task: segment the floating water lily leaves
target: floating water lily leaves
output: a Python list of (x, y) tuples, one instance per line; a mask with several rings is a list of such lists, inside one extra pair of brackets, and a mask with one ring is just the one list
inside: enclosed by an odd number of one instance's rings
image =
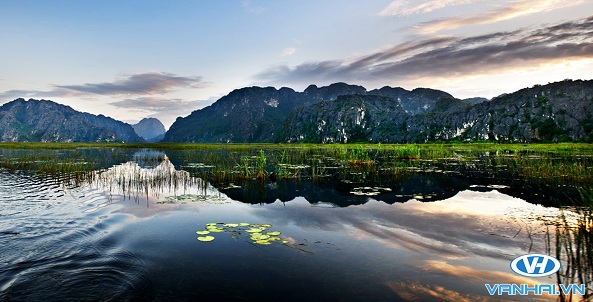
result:
[[(244, 222), (238, 223), (221, 223), (223, 222), (215, 223), (214, 222), (206, 224), (206, 229), (195, 232), (200, 235), (205, 235), (209, 234), (211, 235), (198, 237), (198, 241), (206, 242), (213, 241), (215, 237), (210, 233), (220, 233), (225, 232), (230, 233), (232, 238), (237, 239), (242, 238), (253, 244), (262, 245), (269, 245), (273, 243), (276, 243), (302, 250), (280, 237), (281, 233), (280, 231), (270, 230), (262, 234), (262, 232), (271, 228), (272, 224), (256, 224)], [(309, 252), (304, 250), (302, 251)]]
[(203, 242), (209, 242), (214, 240), (216, 238), (212, 236), (201, 236), (196, 239)]
[(231, 203), (227, 199), (219, 196), (213, 195), (186, 194), (182, 195), (164, 197), (164, 199), (156, 203), (159, 204), (168, 204), (183, 203), (190, 202), (210, 204), (220, 204)]

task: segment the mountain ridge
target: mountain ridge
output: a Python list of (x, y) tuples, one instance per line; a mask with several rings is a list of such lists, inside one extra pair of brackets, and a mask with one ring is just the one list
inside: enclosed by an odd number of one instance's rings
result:
[(20, 98), (0, 106), (0, 141), (40, 142), (143, 142), (144, 140), (138, 136), (130, 125), (105, 116), (76, 111), (70, 107), (47, 100), (40, 100)]
[[(289, 143), (298, 142), (327, 143), (369, 142), (396, 143), (442, 141), (490, 141), (526, 142), (593, 141), (593, 80), (566, 80), (545, 85), (538, 85), (498, 96), (490, 100), (482, 98), (458, 99), (446, 92), (428, 88), (417, 88), (410, 91), (399, 87), (385, 87), (368, 91), (362, 86), (337, 83), (325, 87), (309, 86), (301, 93), (288, 88), (276, 89), (272, 87), (248, 87), (235, 90), (210, 106), (193, 112), (187, 117), (178, 119), (166, 134), (164, 141), (175, 142), (234, 142), (238, 143), (261, 142)], [(283, 110), (273, 109), (283, 105)]]
[[(259, 87), (255, 86), (236, 89), (209, 106), (195, 111), (185, 117), (179, 117), (173, 124), (165, 135), (164, 142), (234, 142), (238, 143), (261, 142), (277, 142), (280, 138), (278, 133), (283, 131), (285, 120), (292, 111), (302, 107), (311, 106), (323, 101), (330, 101), (335, 100), (344, 95), (370, 95), (393, 97), (398, 96), (397, 101), (409, 114), (421, 113), (430, 109), (436, 102), (435, 96), (454, 98), (449, 94), (443, 91), (426, 88), (417, 88), (411, 91), (399, 87), (393, 88), (386, 86), (382, 88), (369, 91), (362, 86), (339, 82), (326, 86), (309, 85), (303, 92), (297, 92), (290, 88)], [(387, 89), (392, 89), (387, 92), (383, 93)]]
[[(187, 117), (179, 117), (164, 134), (163, 142), (236, 143), (296, 143), (300, 142), (319, 143), (395, 143), (453, 141), (550, 142), (576, 141), (593, 142), (593, 80), (566, 80), (545, 85), (538, 85), (503, 94), (489, 100), (482, 98), (458, 99), (444, 91), (427, 88), (406, 89), (386, 86), (378, 89), (368, 90), (362, 86), (338, 83), (320, 87), (310, 84), (302, 93), (286, 87), (246, 87), (234, 90), (208, 106), (191, 112)], [(79, 142), (129, 142), (158, 141), (162, 136), (150, 137), (156, 133), (163, 135), (164, 127), (157, 119), (144, 119), (137, 124), (154, 124), (144, 130), (108, 117), (76, 111), (70, 107), (50, 101), (19, 98), (0, 107), (0, 141)], [(136, 133), (149, 129), (157, 131), (144, 133), (144, 139)]]

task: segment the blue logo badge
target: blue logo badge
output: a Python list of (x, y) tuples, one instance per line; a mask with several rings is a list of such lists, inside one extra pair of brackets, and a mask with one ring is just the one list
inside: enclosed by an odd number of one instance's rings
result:
[(516, 258), (512, 261), (510, 266), (513, 271), (518, 274), (523, 276), (532, 277), (541, 277), (550, 275), (555, 273), (559, 270), (561, 265), (559, 261), (555, 258), (551, 256), (542, 254), (526, 254), (528, 255), (523, 255)]

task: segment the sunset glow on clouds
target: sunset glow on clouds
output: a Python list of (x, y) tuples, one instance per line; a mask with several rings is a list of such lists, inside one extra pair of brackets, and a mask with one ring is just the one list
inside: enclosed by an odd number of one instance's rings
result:
[(167, 127), (179, 116), (188, 116), (192, 111), (208, 105), (234, 89), (252, 85), (286, 87), (302, 90), (310, 84), (325, 85), (340, 81), (364, 86), (371, 89), (387, 85), (409, 89), (427, 87), (444, 90), (459, 98), (480, 96), (488, 98), (534, 85), (566, 79), (593, 79), (593, 1), (541, 1), (507, 0), (497, 2), (478, 0), (374, 1), (307, 1), (289, 2), (267, 1), (202, 2), (116, 1), (86, 2), (69, 0), (57, 2), (31, 1), (4, 1), (0, 31), (4, 46), (0, 51), (0, 102), (5, 103), (19, 97), (51, 100), (68, 105), (77, 110), (106, 115), (131, 123), (149, 115), (161, 119)]

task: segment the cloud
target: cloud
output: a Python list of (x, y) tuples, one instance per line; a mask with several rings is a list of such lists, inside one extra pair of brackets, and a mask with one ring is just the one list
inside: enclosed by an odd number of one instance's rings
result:
[(271, 67), (256, 75), (256, 79), (266, 83), (297, 84), (324, 83), (341, 81), (372, 82), (376, 80), (387, 81), (416, 79), (422, 77), (433, 77), (437, 78), (498, 72), (517, 67), (535, 66), (568, 60), (593, 58), (593, 16), (584, 19), (552, 25), (538, 29), (524, 29), (508, 32), (498, 32), (485, 35), (466, 37), (441, 37), (403, 43), (351, 60), (332, 60), (304, 63), (291, 68), (285, 65)]
[(171, 99), (152, 97), (140, 97), (142, 98), (129, 99), (108, 103), (118, 108), (133, 109), (140, 111), (165, 113), (178, 112), (184, 112), (188, 113), (209, 102), (210, 101), (188, 101), (180, 99)]
[[(454, 265), (442, 260), (425, 260), (421, 265), (417, 266), (418, 269), (427, 272), (432, 276), (437, 274), (445, 276), (449, 279), (463, 280), (467, 285), (472, 284), (477, 287), (482, 287), (486, 284), (527, 284), (531, 285), (545, 283), (546, 279), (542, 281), (531, 278), (523, 277), (510, 272), (497, 271), (480, 269), (458, 264)], [(460, 301), (491, 301), (491, 297), (486, 295), (464, 294), (451, 290), (439, 285), (434, 285), (430, 286), (417, 283), (390, 281), (386, 281), (386, 285), (404, 300), (409, 301), (441, 301), (445, 302)], [(535, 300), (540, 301), (556, 301), (557, 296), (547, 295), (542, 295)]]
[(389, 281), (385, 284), (402, 299), (406, 301), (428, 301), (451, 302), (470, 302), (487, 301), (489, 300), (485, 297), (475, 295), (464, 294), (451, 290), (447, 289), (444, 287), (435, 285), (435, 286), (424, 285), (417, 283), (409, 283)]
[(290, 47), (283, 49), (282, 54), (282, 56), (289, 56), (293, 55), (296, 51), (296, 48)]
[(177, 117), (189, 115), (192, 111), (197, 110), (213, 102), (213, 100), (194, 100), (190, 101), (179, 99), (170, 99), (159, 97), (152, 97), (142, 97), (111, 102), (109, 104), (116, 107), (130, 111), (140, 112), (144, 116), (158, 118), (167, 128), (174, 122)]
[(9, 101), (13, 100), (17, 98), (26, 98), (24, 99), (33, 98), (42, 98), (65, 97), (72, 97), (77, 96), (80, 94), (73, 91), (67, 89), (57, 88), (52, 90), (47, 91), (39, 90), (11, 90), (0, 93), (0, 101)]
[(241, 3), (242, 7), (249, 13), (258, 15), (259, 14), (263, 13), (266, 9), (265, 7), (256, 5), (254, 6), (250, 0), (242, 0)]
[(506, 283), (527, 284), (542, 283), (532, 278), (524, 277), (511, 272), (512, 271), (507, 272), (487, 270), (482, 270), (458, 264), (454, 265), (442, 260), (425, 260), (423, 264), (419, 269), (430, 272), (432, 274), (436, 274), (445, 275), (451, 277), (463, 278), (469, 282), (474, 282), (478, 284), (489, 283)]
[(0, 93), (0, 100), (12, 100), (16, 98), (49, 98), (62, 97), (66, 98), (77, 97), (86, 97), (99, 95), (104, 96), (118, 96), (122, 95), (133, 96), (142, 96), (164, 94), (173, 90), (185, 88), (202, 88), (206, 87), (210, 84), (206, 82), (200, 77), (190, 77), (180, 76), (168, 73), (140, 73), (142, 74), (129, 75), (111, 82), (97, 83), (88, 83), (81, 85), (55, 85), (51, 90), (11, 90)]
[[(470, 25), (494, 23), (536, 13), (540, 13), (581, 4), (584, 0), (567, 1), (561, 0), (523, 1), (513, 1), (508, 5), (501, 8), (494, 9), (479, 13), (471, 17), (459, 18), (451, 18), (440, 20), (425, 22), (412, 26), (412, 29), (424, 34), (433, 33), (448, 29), (452, 29)], [(451, 0), (449, 2), (459, 2)]]
[[(532, 251), (540, 251), (544, 249), (545, 239), (541, 232), (545, 226), (541, 221), (528, 222), (533, 233), (517, 232), (522, 227), (515, 222), (522, 217), (520, 213), (533, 213), (539, 207), (515, 199), (496, 191), (486, 192), (463, 191), (451, 198), (429, 204), (416, 201), (412, 201), (405, 204), (375, 204), (366, 209), (364, 217), (359, 216), (359, 207), (342, 208), (338, 211), (331, 210), (331, 215), (323, 211), (319, 211), (303, 200), (290, 201), (291, 209), (290, 217), (286, 217), (280, 207), (271, 208), (260, 215), (274, 225), (294, 224), (306, 229), (324, 230), (351, 234), (353, 238), (373, 240), (389, 248), (427, 255), (438, 255), (448, 258), (461, 258), (479, 256), (508, 261), (515, 255), (523, 254), (529, 249), (530, 237), (533, 242)], [(442, 232), (443, 222), (446, 222), (447, 232)], [(541, 215), (552, 215), (546, 209)], [(508, 209), (517, 209), (515, 213)]]
[(167, 73), (143, 73), (129, 76), (112, 82), (98, 83), (88, 83), (81, 85), (73, 85), (55, 86), (58, 88), (71, 90), (83, 93), (87, 93), (103, 95), (145, 95), (162, 94), (167, 92), (172, 89), (181, 88), (202, 88), (208, 85), (204, 82), (201, 77), (185, 77)]
[(436, 10), (442, 9), (446, 7), (463, 5), (478, 2), (485, 1), (483, 0), (439, 0), (417, 1), (411, 1), (400, 0), (392, 2), (384, 9), (378, 15), (385, 16), (406, 16), (414, 14), (418, 14), (427, 13)]

